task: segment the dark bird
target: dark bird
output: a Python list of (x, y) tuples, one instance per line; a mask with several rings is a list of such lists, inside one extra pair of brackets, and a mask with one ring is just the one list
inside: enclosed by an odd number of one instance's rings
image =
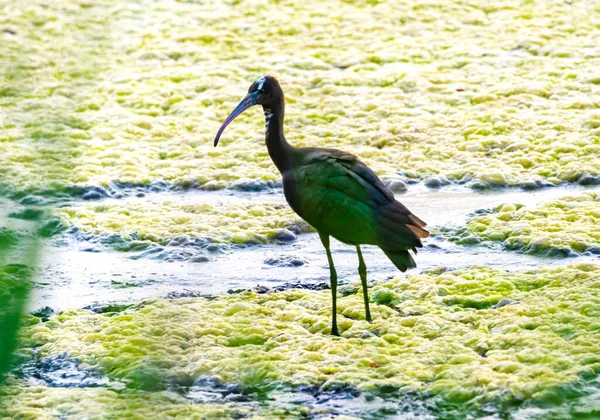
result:
[(408, 251), (422, 246), (421, 239), (430, 236), (424, 228), (426, 224), (395, 199), (393, 194), (372, 171), (354, 155), (339, 150), (308, 147), (294, 147), (287, 142), (283, 134), (284, 114), (284, 94), (277, 80), (270, 76), (265, 76), (252, 83), (246, 96), (224, 121), (213, 142), (216, 147), (225, 128), (240, 114), (254, 105), (262, 105), (266, 123), (266, 145), (270, 156), (282, 175), (285, 198), (294, 211), (317, 230), (328, 257), (332, 295), (332, 335), (339, 335), (336, 315), (337, 276), (330, 249), (330, 235), (346, 244), (356, 246), (359, 263), (358, 270), (362, 285), (367, 321), (371, 322), (367, 285), (367, 270), (359, 245), (366, 244), (379, 246), (396, 267), (403, 272), (417, 266)]

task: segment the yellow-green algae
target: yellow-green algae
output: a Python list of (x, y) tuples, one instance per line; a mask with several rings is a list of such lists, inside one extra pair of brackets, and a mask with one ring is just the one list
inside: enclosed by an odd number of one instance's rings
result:
[(69, 225), (73, 225), (82, 230), (96, 234), (112, 233), (126, 237), (135, 232), (140, 239), (152, 241), (161, 244), (166, 244), (175, 237), (208, 238), (215, 242), (246, 242), (250, 239), (265, 243), (283, 229), (298, 223), (304, 224), (287, 205), (262, 201), (244, 200), (235, 203), (193, 204), (166, 200), (158, 202), (114, 202), (110, 204), (87, 204), (57, 209), (54, 213)]
[(37, 420), (62, 418), (77, 419), (121, 419), (125, 418), (140, 419), (165, 418), (205, 419), (210, 418), (218, 419), (247, 417), (252, 410), (247, 407), (235, 407), (231, 404), (195, 404), (174, 393), (167, 392), (159, 393), (151, 393), (132, 391), (125, 391), (117, 392), (112, 390), (95, 388), (54, 388), (39, 386), (23, 386), (14, 385), (0, 387), (0, 415), (4, 418), (33, 419)]
[(300, 405), (288, 408), (264, 407), (254, 404), (240, 404), (236, 406), (232, 403), (195, 403), (173, 392), (148, 392), (129, 390), (114, 390), (95, 388), (57, 388), (25, 385), (13, 379), (11, 385), (0, 387), (0, 416), (4, 418), (41, 420), (50, 419), (122, 419), (126, 418), (137, 419), (231, 419), (250, 418), (258, 420), (293, 419), (307, 418), (311, 414), (323, 414), (334, 420), (357, 420), (356, 417), (330, 414), (328, 409), (311, 410)]
[(550, 1), (500, 0), (492, 3), (437, 0), (346, 1), (342, 0), (223, 1), (65, 0), (57, 2), (5, 0), (0, 8), (0, 108), (0, 177), (12, 190), (60, 188), (74, 184), (104, 185), (113, 180), (142, 183), (161, 178), (175, 182), (216, 182), (222, 186), (242, 178), (271, 180), (279, 178), (263, 146), (261, 113), (257, 110), (239, 118), (215, 150), (211, 143), (218, 125), (253, 80), (267, 72), (279, 77), (288, 97), (287, 130), (289, 140), (297, 145), (334, 146), (356, 153), (382, 177), (402, 170), (418, 178), (440, 173), (451, 179), (472, 178), (506, 186), (544, 179), (554, 183), (576, 180), (585, 173), (596, 174), (600, 171), (600, 80), (597, 75), (600, 59), (596, 46), (600, 7), (596, 1)]
[(589, 192), (575, 196), (569, 196), (532, 207), (525, 207), (513, 204), (503, 204), (496, 207), (491, 213), (472, 218), (467, 224), (466, 228), (452, 234), (457, 234), (451, 238), (460, 242), (467, 243), (479, 242), (479, 240), (501, 242), (503, 246), (509, 249), (516, 249), (531, 253), (557, 255), (568, 255), (572, 253), (582, 253), (588, 251), (600, 254), (600, 193)]
[[(293, 290), (263, 294), (246, 293), (209, 299), (151, 300), (135, 309), (120, 313), (98, 314), (83, 310), (66, 311), (26, 328), (24, 344), (40, 346), (41, 357), (65, 352), (106, 373), (110, 378), (155, 386), (158, 382), (186, 384), (203, 375), (216, 376), (223, 381), (238, 383), (251, 389), (268, 388), (281, 383), (291, 385), (310, 384), (324, 387), (355, 386), (363, 390), (375, 390), (390, 386), (405, 390), (429, 391), (451, 402), (513, 401), (543, 399), (558, 395), (560, 388), (583, 377), (596, 376), (600, 371), (600, 266), (581, 264), (560, 268), (543, 268), (521, 272), (511, 272), (482, 267), (442, 273), (413, 275), (377, 285), (371, 290), (373, 325), (365, 321), (362, 296), (354, 295), (338, 299), (339, 323), (343, 338), (330, 336), (330, 291)], [(492, 306), (504, 298), (513, 299), (513, 304)]]

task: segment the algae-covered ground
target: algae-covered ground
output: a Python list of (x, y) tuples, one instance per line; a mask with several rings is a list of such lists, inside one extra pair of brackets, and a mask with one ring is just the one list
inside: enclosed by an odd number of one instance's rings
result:
[(600, 194), (592, 192), (574, 196), (568, 196), (536, 206), (530, 207), (510, 203), (500, 205), (485, 214), (476, 216), (470, 219), (465, 228), (447, 229), (446, 233), (450, 239), (463, 244), (477, 244), (483, 242), (500, 242), (504, 248), (534, 254), (553, 256), (571, 256), (584, 253), (600, 254)]
[(155, 391), (168, 388), (191, 386), (199, 377), (215, 377), (225, 383), (237, 384), (250, 393), (266, 393), (285, 386), (314, 385), (322, 390), (351, 387), (368, 392), (415, 391), (436, 395), (446, 404), (460, 403), (464, 412), (490, 402), (506, 409), (526, 401), (562, 401), (565, 388), (596, 375), (600, 370), (600, 265), (579, 264), (562, 268), (512, 272), (480, 267), (457, 271), (415, 275), (377, 284), (371, 291), (373, 323), (365, 322), (361, 295), (351, 290), (339, 302), (341, 338), (330, 336), (330, 291), (293, 290), (263, 294), (246, 293), (209, 299), (150, 300), (122, 313), (95, 313), (83, 310), (64, 311), (44, 322), (34, 322), (24, 330), (24, 345), (38, 347), (41, 357), (51, 357), (65, 352), (109, 377), (130, 387)]
[(293, 234), (283, 229), (299, 224), (306, 225), (286, 204), (251, 200), (244, 201), (239, 200), (234, 203), (215, 203), (193, 204), (167, 200), (149, 203), (115, 202), (108, 204), (87, 204), (74, 207), (64, 207), (56, 210), (55, 214), (65, 223), (92, 234), (116, 234), (126, 238), (133, 236), (140, 240), (146, 240), (165, 245), (174, 239), (183, 237), (190, 238), (207, 238), (214, 242), (233, 243), (244, 243), (250, 241), (257, 243), (266, 243), (282, 231), (292, 239)]
[(212, 139), (221, 121), (243, 95), (252, 81), (266, 72), (279, 77), (287, 95), (287, 134), (295, 145), (336, 146), (358, 154), (383, 177), (401, 173), (421, 179), (434, 175), (481, 184), (538, 186), (547, 181), (554, 184), (569, 181), (598, 184), (600, 145), (600, 81), (596, 70), (600, 65), (597, 41), (599, 7), (596, 1), (527, 1), (505, 0), (496, 2), (400, 1), (225, 1), (65, 0), (57, 2), (5, 0), (0, 7), (0, 174), (4, 192), (66, 189), (74, 185), (107, 185), (111, 180), (143, 184), (156, 180), (226, 186), (239, 179), (274, 180), (279, 177), (263, 146), (261, 112), (249, 112), (230, 127), (218, 148), (212, 148)]
[[(256, 78), (268, 73), (279, 78), (286, 95), (286, 136), (293, 145), (335, 147), (355, 153), (384, 179), (396, 180), (397, 193), (421, 180), (431, 189), (458, 182), (474, 189), (517, 185), (527, 190), (563, 184), (600, 185), (600, 47), (600, 5), (593, 0), (567, 1), (326, 0), (163, 1), (141, 0), (0, 0), (0, 194), (17, 201), (0, 228), (0, 245), (15, 246), (29, 220), (43, 219), (42, 240), (60, 260), (60, 250), (82, 249), (66, 255), (70, 266), (28, 267), (8, 261), (0, 269), (0, 299), (6, 301), (36, 271), (43, 301), (45, 287), (85, 288), (89, 296), (109, 284), (129, 284), (114, 280), (115, 268), (89, 267), (82, 253), (105, 256), (111, 251), (94, 244), (116, 244), (115, 249), (144, 251), (134, 258), (161, 252), (162, 259), (138, 274), (131, 258), (106, 259), (107, 266), (118, 261), (137, 284), (156, 284), (156, 297), (180, 270), (197, 273), (198, 283), (218, 280), (201, 264), (184, 264), (221, 258), (227, 243), (273, 244), (272, 255), (257, 254), (255, 278), (280, 286), (288, 280), (263, 273), (267, 261), (277, 261), (280, 246), (307, 229), (280, 198), (279, 176), (265, 149), (261, 110), (249, 110), (230, 126), (216, 149), (211, 144), (219, 125)], [(348, 418), (515, 418), (600, 418), (600, 266), (588, 263), (599, 250), (599, 193), (590, 192), (528, 207), (510, 203), (475, 214), (462, 229), (429, 223), (445, 233), (429, 241), (417, 260), (432, 249), (443, 255), (445, 237), (462, 245), (497, 242), (507, 249), (537, 255), (575, 257), (571, 266), (514, 270), (515, 260), (510, 271), (484, 266), (494, 247), (480, 254), (482, 265), (458, 270), (453, 265), (397, 278), (370, 271), (373, 324), (366, 323), (360, 289), (343, 283), (338, 305), (341, 338), (330, 337), (330, 291), (282, 288), (213, 296), (103, 303), (56, 312), (48, 307), (25, 319), (14, 369), (0, 389), (0, 418)], [(328, 281), (326, 266), (294, 254), (294, 261), (323, 270), (323, 282)], [(186, 244), (201, 249), (215, 248), (210, 257), (180, 248)], [(186, 283), (174, 296), (199, 296)], [(228, 261), (234, 261), (243, 246), (231, 247)], [(184, 199), (191, 194), (213, 194), (212, 199)], [(229, 201), (214, 190), (235, 189)], [(234, 263), (230, 270), (244, 274)]]
[(55, 388), (41, 386), (21, 387), (16, 383), (11, 386), (0, 388), (0, 414), (9, 418), (31, 419), (83, 418), (87, 419), (150, 418), (222, 419), (227, 418), (241, 418), (247, 416), (251, 410), (244, 408), (236, 408), (231, 404), (193, 404), (189, 401), (174, 393), (149, 393), (132, 391), (116, 392), (111, 390), (96, 388), (83, 388), (79, 389)]

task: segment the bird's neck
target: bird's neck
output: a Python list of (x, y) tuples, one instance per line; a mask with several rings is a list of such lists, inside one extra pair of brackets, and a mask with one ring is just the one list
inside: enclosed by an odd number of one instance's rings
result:
[(265, 135), (267, 148), (271, 158), (281, 173), (283, 174), (290, 166), (291, 153), (293, 148), (287, 141), (283, 133), (284, 113), (283, 97), (280, 102), (263, 105), (265, 120), (265, 127), (266, 131)]

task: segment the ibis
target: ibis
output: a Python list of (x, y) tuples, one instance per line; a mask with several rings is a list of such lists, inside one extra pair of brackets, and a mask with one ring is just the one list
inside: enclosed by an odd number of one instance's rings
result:
[(225, 128), (239, 115), (254, 105), (262, 105), (266, 124), (266, 145), (269, 155), (281, 174), (285, 198), (293, 210), (317, 231), (326, 252), (329, 267), (332, 298), (332, 335), (338, 335), (336, 299), (337, 295), (337, 275), (330, 248), (330, 236), (348, 245), (355, 246), (358, 257), (358, 272), (361, 280), (367, 321), (371, 322), (367, 284), (367, 269), (360, 246), (365, 244), (378, 246), (398, 269), (403, 272), (417, 266), (409, 251), (417, 252), (417, 248), (422, 247), (421, 239), (429, 236), (425, 223), (394, 198), (393, 194), (383, 183), (373, 171), (352, 154), (334, 149), (310, 147), (295, 147), (288, 143), (284, 135), (284, 115), (285, 103), (283, 91), (275, 77), (264, 76), (252, 83), (247, 94), (223, 122), (215, 137), (214, 144), (215, 148)]

